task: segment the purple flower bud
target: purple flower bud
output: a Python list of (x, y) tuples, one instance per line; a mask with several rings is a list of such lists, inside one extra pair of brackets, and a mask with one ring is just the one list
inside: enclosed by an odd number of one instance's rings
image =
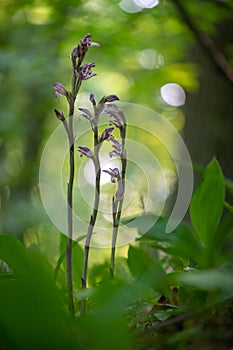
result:
[(114, 150), (110, 152), (109, 153), (110, 158), (114, 157), (115, 156), (121, 156), (121, 153), (115, 150)]
[(112, 109), (116, 111), (119, 111), (120, 109), (117, 105), (112, 103), (109, 103), (105, 105), (105, 108), (108, 109)]
[(110, 175), (111, 177), (111, 182), (113, 183), (117, 182), (115, 181), (120, 179), (120, 173), (118, 168), (113, 168), (115, 169), (109, 168), (109, 170), (101, 170), (104, 172)]
[(110, 95), (108, 96), (103, 96), (99, 103), (100, 104), (105, 104), (107, 102), (112, 102), (120, 99), (115, 95)]
[(92, 102), (93, 106), (96, 106), (96, 101), (93, 93), (91, 93), (90, 96), (90, 101)]
[(77, 108), (82, 112), (84, 113), (81, 115), (81, 116), (87, 119), (88, 119), (88, 121), (92, 122), (94, 118), (92, 114), (88, 109), (84, 108)]
[(113, 138), (110, 140), (113, 144), (113, 146), (111, 146), (115, 149), (109, 153), (110, 158), (111, 157), (116, 156), (121, 156), (122, 154), (121, 145), (118, 141)]
[(74, 59), (75, 59), (80, 56), (80, 46), (79, 45), (75, 47), (74, 48), (71, 54), (71, 58)]
[(89, 39), (93, 36), (89, 33), (85, 35), (83, 39), (80, 40), (81, 44), (83, 47), (94, 46), (99, 46), (101, 45), (95, 42), (93, 42)]
[(63, 85), (64, 84), (58, 83), (60, 82), (55, 82), (54, 84), (55, 94), (55, 98), (57, 98), (59, 96), (64, 96), (68, 97), (68, 91), (66, 89)]
[(82, 66), (79, 72), (75, 71), (75, 75), (79, 78), (83, 80), (87, 80), (97, 75), (92, 72), (92, 68), (95, 67), (95, 63), (89, 63), (91, 64), (86, 64)]
[(113, 138), (112, 133), (114, 129), (115, 128), (108, 128), (104, 130), (102, 134), (100, 140), (101, 138), (101, 141), (107, 140), (108, 141), (112, 139)]
[(78, 150), (81, 154), (80, 157), (85, 156), (89, 158), (92, 158), (93, 160), (94, 156), (94, 155), (90, 149), (86, 147), (79, 146), (78, 149)]
[(60, 112), (56, 109), (54, 109), (54, 111), (58, 120), (63, 121), (65, 120), (64, 114)]
[(121, 144), (115, 139), (113, 139), (111, 140), (113, 144), (113, 148), (117, 150), (117, 151), (121, 151)]
[(109, 123), (109, 125), (114, 125), (118, 128), (121, 128), (122, 127), (122, 123), (114, 120), (110, 120)]
[(105, 108), (103, 112), (101, 113), (105, 114), (109, 115), (109, 116), (114, 118), (116, 120), (110, 120), (110, 125), (114, 125), (119, 128), (123, 126), (123, 122), (118, 112), (108, 109)]
[(93, 36), (89, 33), (85, 35), (83, 39), (80, 40), (80, 52), (79, 57), (82, 61), (85, 55), (88, 50), (88, 47), (93, 46), (100, 46), (99, 44), (91, 41), (90, 38)]
[(105, 97), (105, 102), (112, 102), (120, 99), (115, 95), (110, 95)]

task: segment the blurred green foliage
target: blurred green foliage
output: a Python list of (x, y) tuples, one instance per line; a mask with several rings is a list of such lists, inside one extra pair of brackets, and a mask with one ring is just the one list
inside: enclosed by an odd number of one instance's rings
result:
[[(212, 231), (213, 235), (209, 241), (199, 233), (206, 228), (205, 218), (213, 216), (213, 210), (206, 200), (196, 205), (197, 196), (204, 196), (218, 200), (218, 192), (214, 198), (215, 190), (221, 183), (224, 188), (223, 176), (211, 176), (222, 173), (218, 163), (215, 158), (206, 168), (202, 181), (194, 194), (192, 206), (199, 212), (198, 236), (194, 230), (196, 223), (196, 217), (192, 215), (193, 226), (183, 222), (172, 232), (168, 234), (164, 231), (168, 220), (161, 217), (149, 230), (130, 245), (126, 256), (117, 258), (116, 280), (111, 280), (108, 269), (108, 258), (104, 263), (92, 266), (89, 282), (90, 286), (87, 290), (80, 290), (78, 281), (81, 275), (80, 266), (82, 247), (74, 243), (74, 291), (76, 314), (74, 318), (68, 315), (66, 282), (64, 260), (65, 238), (60, 235), (60, 252), (54, 272), (40, 248), (33, 243), (27, 250), (18, 239), (10, 235), (0, 234), (0, 258), (2, 262), (0, 277), (0, 338), (3, 344), (3, 349), (14, 349), (47, 348), (52, 345), (59, 349), (96, 349), (100, 350), (121, 348), (127, 350), (135, 348), (176, 348), (185, 349), (189, 344), (194, 348), (198, 345), (203, 349), (214, 346), (215, 342), (222, 344), (223, 348), (227, 349), (232, 340), (232, 299), (233, 285), (232, 281), (233, 269), (232, 251), (233, 235), (233, 215), (229, 212)], [(148, 213), (140, 216), (141, 221), (128, 220), (125, 224), (132, 226), (136, 223), (139, 235), (144, 222), (154, 215)], [(82, 297), (88, 298), (88, 314), (79, 316), (79, 302)], [(225, 246), (227, 239), (231, 246), (227, 252)], [(220, 234), (223, 229), (225, 234)]]
[[(173, 82), (180, 84), (188, 93), (197, 91), (202, 68), (197, 66), (188, 55), (195, 40), (180, 13), (175, 0), (161, 1), (158, 6), (135, 13), (127, 13), (119, 6), (119, 2), (106, 0), (96, 1), (53, 1), (45, 0), (25, 1), (3, 0), (0, 5), (0, 85), (1, 92), (0, 97), (1, 112), (0, 159), (1, 208), (8, 213), (1, 216), (3, 230), (22, 235), (27, 228), (46, 219), (42, 210), (32, 206), (31, 196), (37, 196), (38, 168), (40, 157), (46, 138), (57, 125), (51, 109), (54, 105), (52, 85), (54, 81), (59, 80), (69, 85), (69, 57), (72, 46), (87, 32), (93, 33), (93, 39), (101, 44), (101, 48), (90, 52), (89, 60), (96, 62), (96, 71), (98, 77), (87, 82), (83, 88), (81, 98), (87, 93), (93, 92), (99, 97), (107, 93), (117, 93), (122, 101), (142, 104), (152, 108), (165, 115), (180, 131), (185, 123), (182, 111), (176, 111), (161, 101), (160, 89), (163, 84)], [(217, 28), (221, 23), (230, 21), (232, 11), (232, 1), (203, 1), (197, 0), (185, 4), (190, 17), (195, 20), (197, 27), (217, 36)], [(231, 52), (227, 46), (223, 48), (227, 53)]]

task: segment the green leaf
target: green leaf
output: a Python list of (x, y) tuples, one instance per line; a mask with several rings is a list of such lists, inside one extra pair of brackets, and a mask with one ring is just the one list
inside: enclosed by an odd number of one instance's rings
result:
[[(142, 236), (137, 241), (145, 241), (150, 243), (151, 247), (165, 251), (176, 259), (181, 259), (184, 266), (188, 265), (190, 260), (192, 260), (199, 264), (201, 263), (202, 249), (200, 241), (190, 226), (183, 222), (175, 228), (175, 230), (169, 233), (166, 233), (166, 227), (169, 220), (165, 217), (157, 217), (153, 214), (149, 213), (144, 213), (138, 218), (125, 223), (129, 227), (135, 227)], [(149, 230), (145, 232), (144, 228), (147, 221), (152, 224), (149, 226)], [(163, 245), (157, 245), (156, 242), (163, 242)]]
[(11, 268), (12, 270), (8, 277), (4, 274), (0, 281), (0, 339), (7, 345), (6, 348), (20, 350), (38, 349), (47, 348), (48, 344), (52, 344), (57, 349), (62, 349), (66, 348), (73, 349), (78, 347), (71, 337), (67, 335), (65, 327), (66, 316), (61, 299), (56, 286), (54, 282), (52, 269), (46, 258), (35, 247), (29, 250), (25, 249), (19, 240), (14, 236), (0, 234), (0, 259), (4, 260)]
[[(81, 285), (82, 261), (83, 263), (83, 248), (76, 241), (72, 241), (72, 271), (74, 288), (78, 289)], [(63, 235), (61, 235), (60, 240), (60, 254), (61, 254), (58, 259), (54, 271), (54, 278), (56, 282), (58, 280), (59, 272), (62, 272), (64, 276), (66, 273), (66, 251), (67, 237)]]
[(171, 294), (169, 281), (167, 276), (161, 265), (157, 259), (153, 259), (147, 252), (139, 248), (133, 247), (135, 246), (130, 246), (128, 252), (128, 265), (131, 272), (135, 278), (142, 281), (150, 286), (156, 291), (170, 298)]
[(148, 268), (152, 263), (152, 261), (150, 257), (141, 249), (137, 248), (133, 246), (130, 246), (128, 252), (128, 264), (131, 272), (135, 277), (139, 278), (144, 275)]
[(202, 182), (201, 182), (193, 196), (190, 207), (190, 213), (193, 226), (196, 232), (204, 244), (207, 246), (211, 243), (213, 239), (220, 221), (223, 209), (225, 193), (225, 188), (223, 175), (218, 161), (214, 158), (209, 164), (206, 168), (204, 172)]
[(16, 274), (20, 274), (20, 275), (26, 271), (28, 267), (28, 257), (26, 252), (21, 242), (15, 237), (11, 235), (7, 234), (0, 234), (0, 259), (6, 262), (9, 266)]
[(215, 269), (211, 269), (213, 270), (208, 270), (195, 272), (185, 273), (182, 275), (180, 275), (180, 280), (185, 284), (194, 287), (200, 288), (204, 290), (220, 290), (218, 291), (223, 290), (232, 293), (233, 291), (233, 275), (232, 271), (222, 271)]

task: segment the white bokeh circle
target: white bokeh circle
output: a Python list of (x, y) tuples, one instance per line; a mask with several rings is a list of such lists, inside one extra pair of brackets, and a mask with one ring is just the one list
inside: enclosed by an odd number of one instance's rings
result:
[(184, 90), (179, 84), (173, 83), (169, 83), (164, 85), (163, 85), (160, 90), (163, 100), (168, 104), (175, 107), (183, 106), (185, 103), (186, 99), (186, 95)]

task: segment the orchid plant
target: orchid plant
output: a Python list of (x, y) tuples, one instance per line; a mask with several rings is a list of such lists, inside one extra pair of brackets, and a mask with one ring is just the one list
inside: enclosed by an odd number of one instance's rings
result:
[[(88, 226), (85, 240), (81, 282), (82, 288), (87, 288), (87, 281), (88, 259), (91, 240), (96, 221), (98, 215), (100, 199), (100, 180), (101, 176), (100, 153), (103, 142), (107, 141), (112, 143), (113, 150), (109, 154), (110, 157), (119, 157), (121, 161), (121, 169), (116, 168), (102, 170), (111, 176), (111, 183), (117, 183), (117, 189), (115, 194), (112, 199), (112, 247), (111, 252), (110, 275), (114, 277), (115, 252), (125, 190), (125, 181), (126, 165), (127, 165), (125, 144), (126, 132), (126, 119), (123, 112), (114, 102), (120, 99), (115, 95), (103, 96), (97, 104), (94, 94), (90, 93), (90, 99), (93, 109), (92, 111), (86, 108), (77, 108), (81, 113), (78, 119), (85, 118), (89, 122), (93, 135), (93, 150), (85, 146), (78, 146), (79, 155), (89, 158), (93, 161), (95, 172), (95, 191), (93, 207)], [(69, 91), (59, 82), (54, 83), (55, 93), (55, 97), (62, 96), (66, 98), (69, 108), (68, 118), (65, 117), (63, 113), (55, 109), (56, 116), (63, 124), (68, 137), (69, 149), (69, 177), (67, 191), (67, 215), (68, 235), (66, 253), (67, 279), (69, 306), (70, 313), (74, 315), (73, 285), (72, 280), (72, 250), (73, 228), (73, 187), (75, 172), (75, 150), (74, 145), (75, 139), (73, 123), (75, 108), (75, 102), (81, 86), (82, 82), (97, 75), (91, 71), (95, 67), (95, 63), (82, 64), (90, 46), (99, 46), (99, 44), (91, 41), (91, 34), (86, 34), (77, 46), (73, 50), (70, 57), (72, 64), (72, 76), (71, 91)], [(110, 117), (109, 126), (100, 135), (99, 130), (99, 120), (102, 115)], [(115, 128), (119, 130), (120, 136), (120, 143), (112, 134)], [(81, 301), (81, 313), (86, 313), (86, 302), (85, 299)]]

